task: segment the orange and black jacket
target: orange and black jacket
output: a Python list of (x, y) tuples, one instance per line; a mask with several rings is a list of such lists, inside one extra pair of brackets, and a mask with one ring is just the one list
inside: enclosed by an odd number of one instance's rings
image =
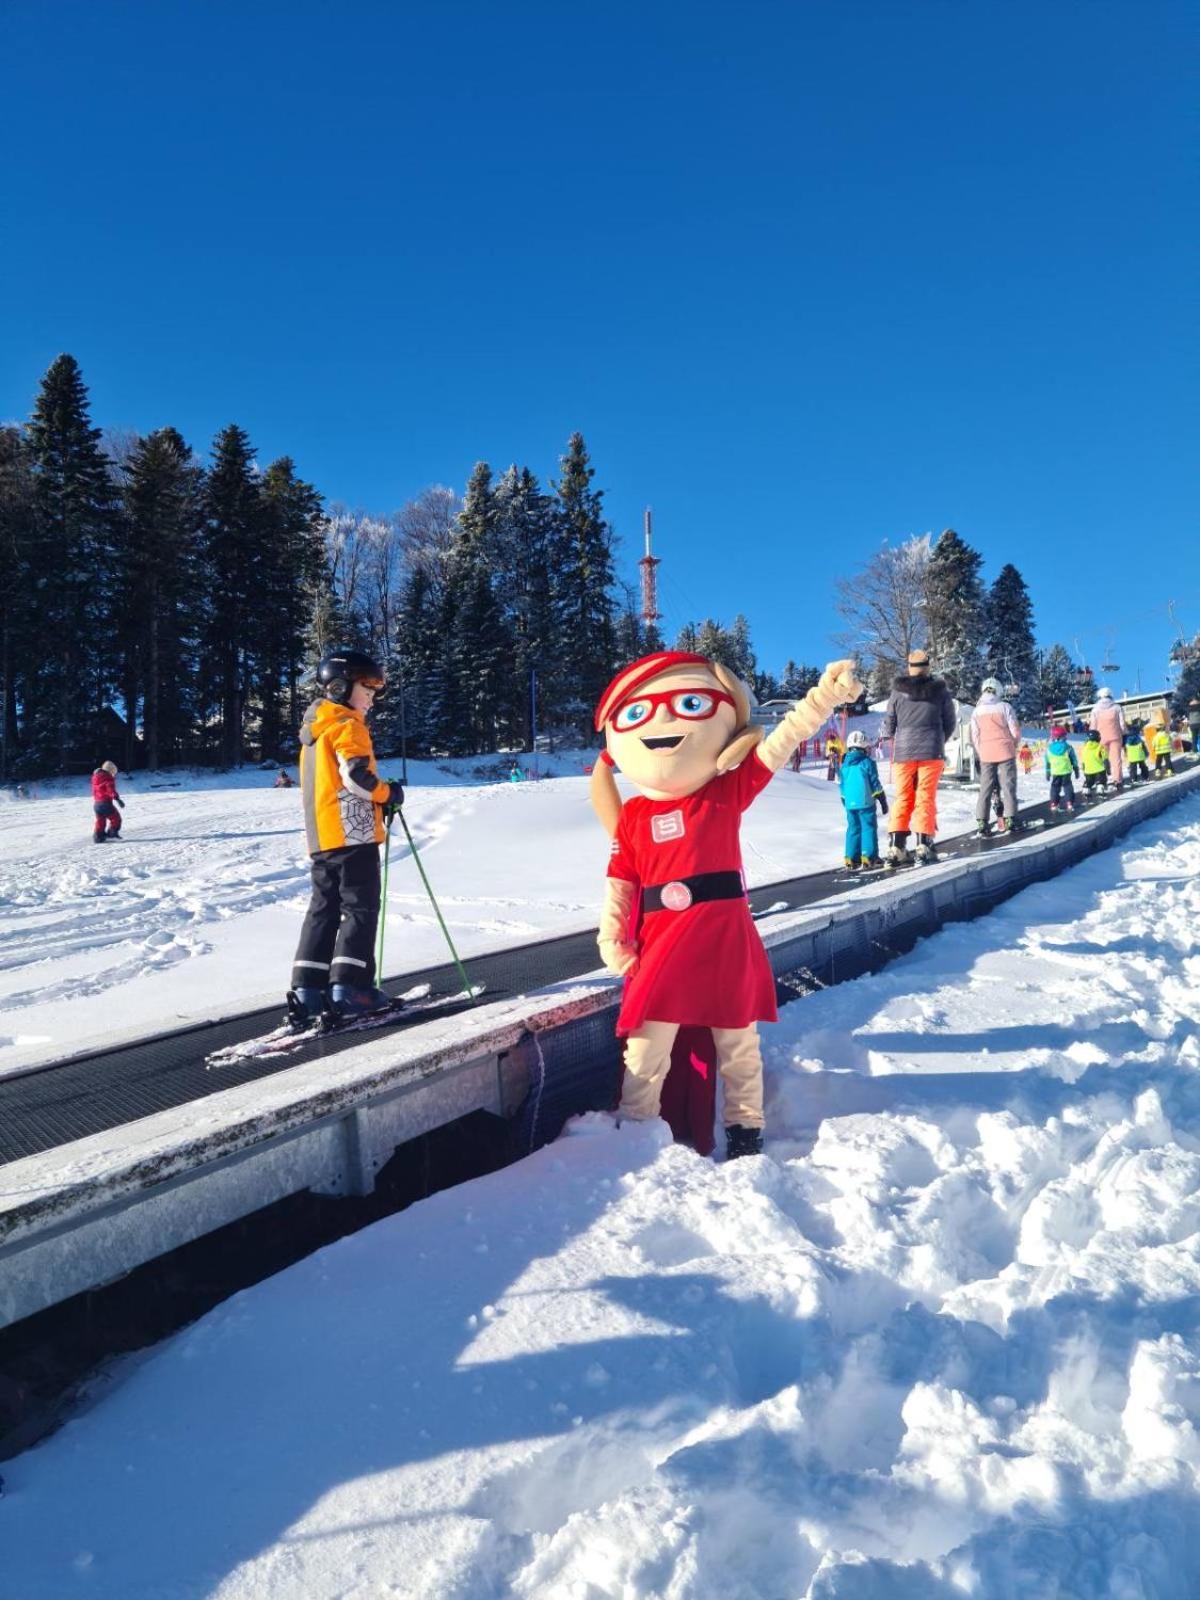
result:
[(385, 836), (382, 808), (391, 790), (375, 771), (373, 747), (363, 713), (323, 698), (310, 705), (301, 728), (300, 770), (308, 851), (312, 855), (355, 845), (380, 844)]

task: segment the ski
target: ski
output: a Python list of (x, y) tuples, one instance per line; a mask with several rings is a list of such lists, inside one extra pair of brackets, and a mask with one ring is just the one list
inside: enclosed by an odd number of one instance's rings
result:
[(398, 1003), (387, 1009), (365, 1016), (340, 1021), (323, 1018), (297, 1031), (283, 1025), (266, 1034), (214, 1051), (205, 1058), (205, 1070), (225, 1067), (245, 1061), (287, 1056), (318, 1039), (370, 1031), (393, 1025), (408, 1018), (477, 998), (483, 991), (483, 985), (472, 985), (470, 989), (452, 994), (431, 995), (429, 985), (421, 985), (399, 997)]

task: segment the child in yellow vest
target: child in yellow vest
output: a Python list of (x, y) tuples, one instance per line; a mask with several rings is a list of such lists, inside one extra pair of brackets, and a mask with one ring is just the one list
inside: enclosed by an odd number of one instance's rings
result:
[(1075, 797), (1072, 776), (1079, 777), (1079, 765), (1073, 748), (1069, 742), (1066, 729), (1060, 726), (1051, 729), (1052, 737), (1046, 749), (1045, 760), (1046, 775), (1050, 781), (1050, 813), (1056, 813), (1061, 809), (1073, 814)]
[(1140, 729), (1133, 729), (1126, 734), (1124, 755), (1129, 768), (1131, 783), (1141, 782), (1148, 778), (1146, 742)]
[(1090, 730), (1080, 752), (1080, 756), (1086, 796), (1091, 796), (1097, 789), (1102, 793), (1107, 789), (1108, 769), (1108, 753), (1100, 739), (1099, 730)]
[(1149, 745), (1149, 753), (1154, 759), (1154, 772), (1156, 779), (1174, 773), (1172, 754), (1172, 740), (1169, 728), (1157, 727), (1150, 730)]

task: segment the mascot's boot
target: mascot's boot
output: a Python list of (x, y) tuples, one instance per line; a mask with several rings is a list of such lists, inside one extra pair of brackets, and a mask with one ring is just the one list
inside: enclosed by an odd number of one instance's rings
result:
[(890, 843), (885, 859), (885, 864), (888, 868), (893, 870), (898, 867), (910, 864), (911, 858), (907, 849), (908, 831), (894, 832), (889, 835)]
[(736, 1124), (726, 1127), (726, 1159), (730, 1160), (749, 1155), (758, 1155), (763, 1153), (763, 1134), (760, 1128)]

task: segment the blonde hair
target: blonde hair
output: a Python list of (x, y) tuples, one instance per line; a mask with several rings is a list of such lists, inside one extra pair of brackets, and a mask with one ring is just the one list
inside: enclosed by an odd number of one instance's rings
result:
[[(705, 668), (734, 701), (737, 720), (736, 728), (717, 757), (717, 773), (721, 774), (739, 765), (764, 738), (764, 729), (750, 724), (753, 701), (751, 691), (735, 674), (719, 662), (708, 660)], [(609, 837), (615, 836), (622, 809), (622, 801), (615, 781), (606, 746), (594, 762), (590, 783), (590, 797), (593, 809)]]

